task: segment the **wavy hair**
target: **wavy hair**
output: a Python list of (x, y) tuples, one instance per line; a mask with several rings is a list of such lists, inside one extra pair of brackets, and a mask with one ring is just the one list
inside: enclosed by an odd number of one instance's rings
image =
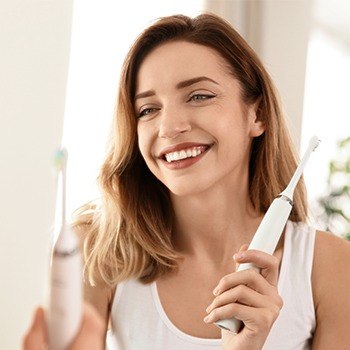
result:
[[(168, 190), (148, 169), (139, 151), (137, 141), (137, 121), (134, 108), (134, 101), (137, 72), (145, 57), (156, 47), (170, 41), (183, 41), (199, 44), (213, 49), (225, 59), (234, 77), (241, 83), (243, 101), (248, 104), (258, 102), (257, 116), (266, 126), (265, 132), (253, 140), (249, 166), (249, 193), (252, 204), (258, 212), (265, 213), (272, 201), (288, 183), (297, 165), (296, 156), (281, 109), (278, 96), (271, 79), (255, 52), (229, 23), (214, 14), (202, 14), (194, 18), (178, 15), (160, 18), (143, 32), (136, 40), (126, 57), (121, 73), (117, 106), (107, 154), (98, 178), (101, 191), (101, 202), (97, 204), (89, 204), (78, 210), (75, 226), (82, 227), (86, 268), (90, 283), (95, 283), (97, 276), (112, 287), (126, 278), (137, 278), (146, 283), (152, 282), (164, 273), (178, 267), (178, 258), (172, 244), (172, 229), (173, 213)], [(302, 179), (295, 190), (293, 210), (290, 217), (291, 221), (305, 221), (307, 217), (307, 201)]]

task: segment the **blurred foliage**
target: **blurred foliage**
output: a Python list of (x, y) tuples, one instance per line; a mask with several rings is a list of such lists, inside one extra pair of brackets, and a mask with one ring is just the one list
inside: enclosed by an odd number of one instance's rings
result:
[(337, 149), (338, 150), (336, 158), (331, 160), (329, 164), (328, 189), (325, 195), (319, 198), (318, 202), (322, 209), (322, 213), (319, 218), (324, 222), (327, 230), (338, 234), (349, 240), (350, 240), (350, 137), (349, 137), (338, 142)]

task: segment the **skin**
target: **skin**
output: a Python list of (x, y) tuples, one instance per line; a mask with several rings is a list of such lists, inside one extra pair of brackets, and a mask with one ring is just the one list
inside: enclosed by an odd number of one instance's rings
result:
[[(105, 325), (98, 313), (91, 305), (86, 303), (84, 306), (84, 311), (81, 329), (72, 343), (67, 350), (103, 350), (105, 341)], [(40, 307), (36, 309), (32, 323), (24, 337), (23, 342), (23, 350), (43, 350), (48, 349), (47, 335), (45, 321), (45, 313), (43, 308)]]
[(313, 349), (321, 350), (334, 349), (348, 349), (350, 342), (350, 335), (349, 331), (350, 315), (349, 316), (350, 304), (349, 292), (350, 286), (350, 271), (349, 267), (350, 257), (350, 242), (325, 232), (318, 232), (317, 238), (315, 244), (315, 252), (312, 277), (314, 300), (317, 324), (313, 342)]
[[(247, 247), (262, 218), (261, 214), (254, 211), (249, 199), (248, 186), (248, 170), (249, 152), (252, 139), (264, 133), (264, 125), (255, 117), (256, 105), (244, 105), (241, 97), (239, 83), (228, 70), (226, 62), (214, 51), (203, 46), (179, 41), (164, 44), (153, 51), (145, 58), (138, 71), (135, 111), (140, 117), (138, 121), (138, 137), (140, 150), (148, 166), (155, 176), (169, 188), (176, 217), (174, 228), (176, 250), (181, 258), (178, 270), (168, 274), (157, 280), (157, 289), (165, 312), (174, 325), (187, 334), (204, 338), (223, 338), (223, 349), (230, 350), (238, 349), (245, 350), (261, 349), (283, 304), (276, 287), (281, 259), (283, 254), (283, 237), (273, 256), (257, 251), (247, 251)], [(350, 319), (350, 299), (348, 295), (350, 284), (350, 243), (325, 232), (317, 232), (312, 277), (312, 282), (317, 323), (312, 349), (346, 349), (350, 341), (350, 334), (347, 330)], [(211, 146), (199, 161), (184, 169), (169, 169), (159, 155), (166, 149), (185, 142), (192, 142)], [(102, 285), (94, 288), (86, 286), (86, 299), (96, 307), (104, 323), (103, 338), (107, 328), (109, 308), (113, 298), (113, 291)], [(222, 331), (213, 324), (217, 319), (235, 317), (243, 321), (244, 327), (238, 335)], [(251, 262), (261, 269), (261, 275), (252, 270), (236, 272), (237, 264)], [(197, 77), (208, 77), (194, 83), (189, 84), (189, 80)], [(39, 329), (35, 327), (28, 332), (29, 336)], [(97, 332), (94, 337), (99, 340), (102, 334)], [(201, 286), (200, 294), (194, 286)]]

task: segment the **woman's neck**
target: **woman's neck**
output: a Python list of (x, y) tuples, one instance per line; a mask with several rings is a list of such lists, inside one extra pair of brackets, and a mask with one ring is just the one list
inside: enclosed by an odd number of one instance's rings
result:
[(172, 196), (172, 201), (175, 214), (174, 237), (175, 235), (175, 246), (179, 253), (191, 258), (209, 261), (219, 264), (227, 262), (228, 260), (232, 261), (232, 255), (237, 252), (241, 245), (245, 243), (249, 244), (262, 218), (261, 214), (256, 212), (253, 207), (248, 194), (248, 190), (244, 186), (228, 189), (227, 186), (216, 186), (215, 189), (198, 194), (189, 196), (181, 197)]

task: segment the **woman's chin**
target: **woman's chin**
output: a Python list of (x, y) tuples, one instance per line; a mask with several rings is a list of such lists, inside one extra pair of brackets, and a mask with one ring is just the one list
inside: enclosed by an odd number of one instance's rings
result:
[(206, 190), (206, 186), (202, 186), (199, 184), (187, 183), (185, 184), (178, 184), (176, 185), (172, 184), (172, 186), (167, 186), (172, 196), (181, 197), (193, 196), (198, 195), (202, 193)]

